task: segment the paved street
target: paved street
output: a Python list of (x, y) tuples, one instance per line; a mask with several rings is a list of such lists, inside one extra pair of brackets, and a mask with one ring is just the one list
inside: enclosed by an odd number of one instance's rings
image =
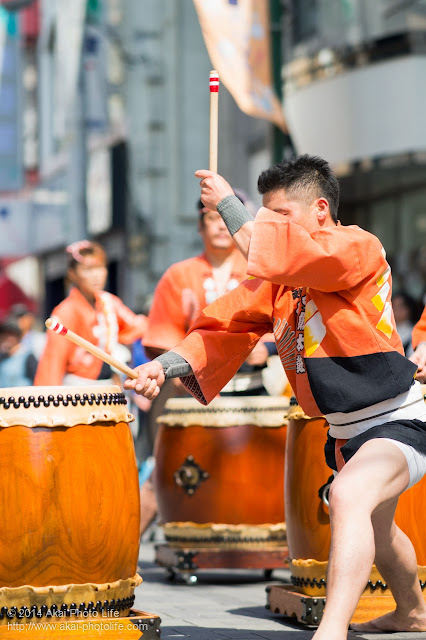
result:
[[(199, 571), (197, 585), (187, 585), (181, 582), (169, 582), (165, 568), (156, 566), (154, 562), (155, 552), (153, 543), (143, 542), (141, 546), (139, 572), (145, 582), (136, 590), (135, 608), (159, 615), (162, 621), (161, 626), (163, 639), (178, 640), (185, 638), (196, 640), (223, 640), (227, 639), (244, 640), (311, 640), (314, 629), (307, 629), (296, 621), (283, 618), (265, 609), (266, 599), (265, 587), (269, 584), (287, 582), (289, 577), (289, 570), (278, 570), (273, 573), (272, 580), (265, 581), (261, 571), (218, 570), (214, 571)], [(426, 638), (426, 633), (388, 634), (358, 634), (350, 631), (349, 636), (350, 640), (361, 638), (372, 640), (393, 640)]]

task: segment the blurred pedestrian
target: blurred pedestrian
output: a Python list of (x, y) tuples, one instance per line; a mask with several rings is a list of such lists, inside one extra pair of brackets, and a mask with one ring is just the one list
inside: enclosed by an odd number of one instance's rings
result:
[(419, 318), (419, 304), (411, 295), (404, 291), (399, 291), (392, 295), (392, 305), (397, 331), (400, 337), (407, 357), (411, 356), (413, 352), (412, 343), (412, 332), (415, 325)]
[(35, 314), (26, 303), (19, 303), (12, 306), (10, 316), (15, 318), (22, 332), (22, 344), (26, 346), (34, 355), (38, 361), (40, 358), (44, 349), (46, 341), (46, 333), (37, 329), (35, 325), (37, 319)]
[[(119, 343), (131, 345), (134, 340), (143, 336), (146, 325), (146, 316), (134, 314), (118, 297), (104, 290), (108, 274), (106, 253), (101, 245), (84, 239), (67, 247), (68, 265), (67, 277), (71, 285), (69, 295), (52, 311), (52, 317), (82, 337), (111, 355), (115, 355)], [(46, 345), (38, 366), (35, 381), (35, 385), (62, 385), (109, 384), (113, 382), (120, 382), (120, 378), (113, 372), (110, 366), (83, 349), (53, 332), (48, 332)]]
[(426, 384), (426, 306), (424, 306), (422, 314), (412, 329), (412, 345), (413, 351), (409, 358), (417, 365), (416, 379), (423, 384)]
[(22, 341), (22, 332), (15, 318), (9, 317), (0, 324), (0, 387), (19, 387), (32, 385), (34, 380), (37, 365), (37, 361), (34, 355)]

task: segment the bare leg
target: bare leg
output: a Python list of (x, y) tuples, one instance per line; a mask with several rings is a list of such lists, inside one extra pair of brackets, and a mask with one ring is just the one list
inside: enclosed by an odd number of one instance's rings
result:
[(374, 514), (372, 519), (375, 534), (376, 550), (375, 564), (391, 591), (397, 604), (395, 611), (363, 624), (352, 624), (351, 629), (367, 632), (404, 631), (426, 631), (426, 609), (417, 573), (417, 565), (415, 551), (409, 538), (398, 528), (393, 520), (397, 502), (396, 500)]
[[(399, 495), (403, 492), (408, 483), (408, 467), (403, 453), (391, 443), (379, 439), (366, 442), (333, 481), (330, 492), (331, 542), (327, 579), (327, 599), (323, 618), (314, 636), (315, 640), (344, 640), (347, 636), (347, 629), (360, 597), (367, 584), (375, 556), (375, 537), (373, 525), (374, 514), (392, 504), (392, 516)], [(389, 542), (389, 534), (386, 540), (380, 542), (380, 555), (384, 566)], [(412, 597), (412, 593), (404, 593), (402, 607), (405, 612)], [(393, 556), (398, 552), (392, 547)]]

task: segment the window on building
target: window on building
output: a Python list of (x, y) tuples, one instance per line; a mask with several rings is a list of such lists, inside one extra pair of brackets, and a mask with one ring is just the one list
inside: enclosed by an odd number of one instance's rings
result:
[(318, 0), (292, 0), (293, 32), (293, 42), (296, 44), (312, 37), (317, 33), (318, 27)]

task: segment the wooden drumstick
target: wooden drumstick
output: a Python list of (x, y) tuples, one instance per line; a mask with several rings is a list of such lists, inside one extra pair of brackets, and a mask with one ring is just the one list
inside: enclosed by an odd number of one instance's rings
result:
[(45, 322), (46, 327), (59, 335), (65, 336), (67, 339), (91, 353), (91, 354), (109, 364), (132, 379), (136, 379), (138, 375), (134, 370), (112, 356), (70, 330), (60, 323), (49, 317)]
[(218, 107), (219, 85), (219, 75), (217, 71), (213, 70), (210, 73), (209, 85), (210, 89), (210, 137), (209, 160), (209, 170), (217, 173), (218, 165)]

